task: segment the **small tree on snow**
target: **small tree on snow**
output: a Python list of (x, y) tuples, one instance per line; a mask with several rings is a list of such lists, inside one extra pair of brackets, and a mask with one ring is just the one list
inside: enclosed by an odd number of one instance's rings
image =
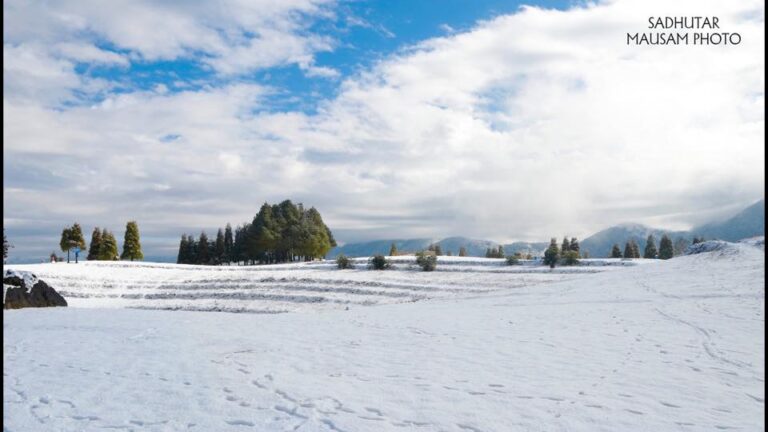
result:
[(660, 259), (671, 259), (674, 255), (674, 250), (673, 245), (671, 239), (667, 235), (663, 235), (660, 242), (659, 253), (658, 255)]

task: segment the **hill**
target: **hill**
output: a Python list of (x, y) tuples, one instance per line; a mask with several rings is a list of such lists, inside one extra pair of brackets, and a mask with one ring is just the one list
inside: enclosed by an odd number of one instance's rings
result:
[(755, 203), (733, 216), (723, 221), (713, 222), (699, 226), (693, 229), (691, 233), (710, 239), (716, 239), (730, 241), (735, 241), (750, 237), (765, 235), (765, 202), (764, 199)]

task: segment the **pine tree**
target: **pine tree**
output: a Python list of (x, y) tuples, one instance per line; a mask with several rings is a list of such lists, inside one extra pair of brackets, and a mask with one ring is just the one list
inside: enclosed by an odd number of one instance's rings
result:
[(557, 240), (554, 238), (552, 238), (549, 246), (546, 250), (544, 254), (544, 264), (550, 266), (550, 268), (554, 268), (556, 266), (560, 253), (558, 249)]
[(650, 259), (656, 258), (658, 253), (655, 243), (654, 235), (650, 234), (647, 239), (646, 244), (644, 251), (643, 258)]
[(129, 259), (130, 261), (139, 260), (143, 260), (143, 253), (141, 249), (139, 229), (136, 221), (129, 221), (126, 226), (126, 229), (124, 237), (123, 252), (121, 255), (121, 259)]
[(442, 250), (440, 245), (439, 244), (435, 244), (434, 247), (435, 256), (441, 256), (442, 254)]
[(576, 237), (572, 237), (570, 242), (570, 246), (569, 251), (574, 251), (577, 253), (577, 257), (578, 256), (580, 252), (580, 246), (578, 241)]
[(639, 246), (633, 239), (632, 241), (631, 239), (630, 244), (632, 248), (632, 257), (635, 258), (640, 258)]
[(694, 236), (692, 242), (692, 244), (696, 244), (701, 243), (705, 240), (704, 239), (703, 237)]
[(613, 258), (622, 258), (622, 255), (621, 250), (618, 244), (614, 244), (612, 248), (610, 257)]
[(197, 257), (196, 263), (205, 265), (210, 263), (211, 258), (210, 254), (208, 238), (205, 232), (202, 231), (199, 238), (197, 248)]
[(225, 229), (224, 237), (225, 255), (225, 260), (228, 265), (234, 260), (233, 253), (233, 248), (234, 244), (232, 226), (227, 222)]
[(630, 239), (625, 245), (624, 252), (623, 256), (625, 257), (623, 258), (634, 258), (634, 252), (632, 246), (632, 242)]
[(92, 234), (89, 251), (87, 256), (87, 260), (98, 260), (99, 253), (101, 242), (101, 230), (97, 227), (93, 230)]
[(466, 257), (467, 255), (467, 251), (465, 246), (461, 246), (459, 250), (459, 254), (457, 254), (461, 257)]
[(563, 240), (560, 250), (563, 254), (564, 253), (570, 250), (570, 243), (567, 237), (564, 237)]
[(487, 258), (491, 258), (492, 256), (491, 248), (487, 248), (486, 250), (485, 257)]
[(389, 253), (389, 256), (396, 256), (397, 254), (397, 248), (394, 242), (391, 245)]
[(496, 254), (496, 258), (503, 258), (505, 257), (505, 253), (502, 245), (499, 245)]
[(187, 248), (185, 255), (186, 260), (185, 264), (197, 264), (197, 249), (198, 249), (196, 240), (195, 240), (194, 236), (188, 235), (187, 240), (186, 248)]
[(181, 239), (179, 244), (179, 248), (177, 258), (177, 264), (188, 264), (187, 254), (188, 246), (188, 240), (186, 234), (182, 234)]
[(98, 260), (108, 261), (117, 260), (118, 258), (118, 245), (116, 240), (113, 234), (106, 229), (103, 229), (101, 235), (101, 241), (100, 245), (99, 250)]
[(659, 259), (671, 259), (674, 255), (674, 250), (672, 242), (670, 238), (666, 234), (661, 237), (658, 255)]
[(217, 232), (215, 243), (214, 254), (215, 258), (214, 259), (214, 263), (219, 264), (223, 263), (225, 260), (225, 242), (223, 229), (219, 228)]

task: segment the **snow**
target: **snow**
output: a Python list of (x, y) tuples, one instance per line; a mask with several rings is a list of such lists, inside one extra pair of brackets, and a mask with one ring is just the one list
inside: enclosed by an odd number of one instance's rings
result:
[[(183, 292), (182, 281), (198, 290), (230, 289), (235, 292), (281, 293), (350, 300), (345, 304), (282, 302), (297, 313), (249, 314), (123, 309), (127, 306), (151, 307), (166, 299), (81, 298), (83, 307), (4, 310), (4, 431), (80, 430), (191, 431), (485, 431), (764, 430), (764, 250), (743, 242), (714, 251), (662, 261), (637, 260), (644, 265), (590, 267), (535, 273), (501, 265), (454, 263), (437, 272), (336, 270), (323, 263), (265, 268), (210, 269), (150, 264), (36, 266), (33, 272), (81, 294)], [(425, 296), (417, 301), (353, 292), (300, 291), (305, 287), (352, 288)], [(365, 307), (359, 300), (365, 296), (377, 307)], [(184, 299), (206, 304), (210, 299)]]

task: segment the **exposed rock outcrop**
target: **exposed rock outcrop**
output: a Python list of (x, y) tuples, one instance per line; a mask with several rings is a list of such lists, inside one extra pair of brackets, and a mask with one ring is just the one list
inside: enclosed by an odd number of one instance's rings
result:
[(3, 283), (4, 289), (4, 309), (16, 309), (28, 307), (40, 307), (67, 306), (66, 300), (54, 289), (31, 273), (8, 270), (4, 273)]

